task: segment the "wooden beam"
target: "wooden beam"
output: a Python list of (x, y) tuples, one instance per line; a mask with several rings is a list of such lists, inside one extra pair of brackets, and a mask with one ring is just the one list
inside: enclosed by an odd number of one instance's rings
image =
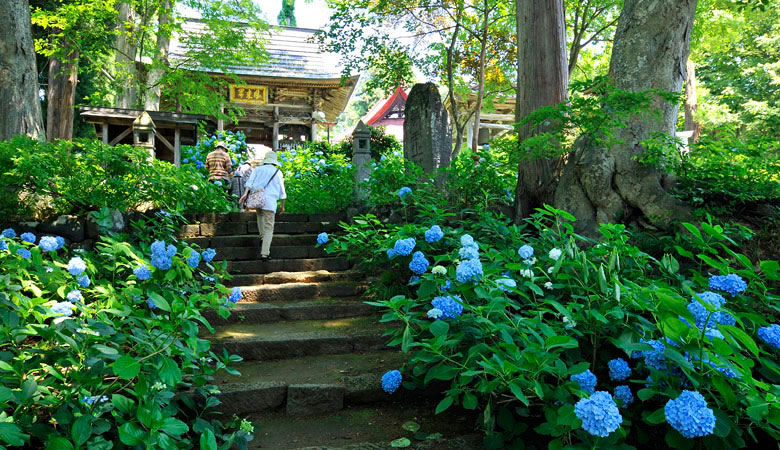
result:
[(120, 142), (121, 141), (132, 132), (132, 127), (130, 127), (124, 131), (112, 140), (109, 143), (109, 145), (113, 146)]
[(515, 122), (515, 114), (509, 114), (487, 113), (482, 113), (480, 116), (480, 120), (506, 121)]
[(174, 163), (177, 167), (181, 167), (181, 131), (178, 127), (175, 129), (174, 140)]
[(511, 125), (486, 123), (480, 122), (480, 128), (490, 129), (507, 130), (512, 130), (515, 128)]
[(160, 139), (167, 148), (175, 153), (175, 148), (163, 135), (159, 133), (155, 130), (155, 136)]

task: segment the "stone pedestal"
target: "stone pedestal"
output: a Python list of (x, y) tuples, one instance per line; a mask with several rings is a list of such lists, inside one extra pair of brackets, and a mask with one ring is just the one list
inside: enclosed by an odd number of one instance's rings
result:
[(360, 120), (353, 133), (353, 148), (352, 163), (355, 170), (355, 204), (361, 204), (368, 194), (360, 187), (371, 174), (370, 129)]
[(435, 84), (431, 83), (414, 85), (407, 99), (405, 110), (404, 133), (404, 155), (406, 159), (420, 165), (425, 171), (430, 173), (450, 164), (452, 149), (452, 135), (448, 120), (448, 115)]

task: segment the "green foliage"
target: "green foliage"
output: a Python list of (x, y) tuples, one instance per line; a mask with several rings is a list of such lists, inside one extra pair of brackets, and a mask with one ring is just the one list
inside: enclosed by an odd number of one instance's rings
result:
[[(761, 261), (756, 265), (735, 250), (736, 244), (721, 227), (707, 223), (686, 226), (690, 237), (681, 236), (670, 252), (654, 257), (631, 243), (632, 235), (623, 225), (603, 225), (598, 243), (574, 234), (571, 222), (576, 219), (567, 213), (547, 206), (520, 228), (487, 214), (472, 214), (460, 221), (449, 221), (444, 213), (419, 215), (419, 223), (388, 227), (369, 215), (344, 228), (349, 234), (335, 237), (327, 244), (328, 251), (364, 258), (370, 267), (392, 274), (402, 288), (393, 298), (379, 296), (372, 304), (385, 311), (381, 321), (393, 323), (391, 343), (408, 354), (404, 386), (410, 389), (443, 382), (449, 386), (435, 412), (441, 412), (455, 405), (482, 411), (486, 448), (506, 448), (526, 442), (548, 441), (550, 448), (616, 448), (624, 446), (644, 447), (648, 435), (666, 435), (667, 444), (676, 448), (693, 445), (665, 423), (663, 406), (685, 389), (699, 390), (716, 416), (715, 434), (700, 441), (707, 448), (739, 448), (774, 442), (780, 437), (780, 404), (776, 399), (780, 378), (777, 351), (756, 337), (757, 330), (779, 317), (778, 298), (770, 287), (780, 281), (776, 261)], [(572, 405), (588, 394), (569, 378), (589, 368), (598, 378), (597, 390), (612, 391), (617, 384), (629, 385), (636, 399), (633, 405), (621, 407), (622, 427), (601, 440), (584, 431)], [(735, 318), (735, 325), (717, 325), (715, 337), (708, 337), (698, 328), (686, 305), (701, 292), (709, 290), (707, 277), (711, 274), (737, 274), (747, 282), (747, 290), (734, 297), (728, 295), (724, 310)], [(483, 274), (477, 282), (458, 282), (460, 237), (468, 232), (477, 241)], [(410, 256), (386, 255), (397, 239), (416, 237), (415, 251), (422, 251), (431, 264), (419, 281), (408, 281)], [(433, 298), (455, 295), (463, 310), (458, 319), (428, 317)], [(623, 382), (609, 381), (607, 362), (619, 357), (629, 361), (634, 374)], [(660, 357), (664, 367), (649, 363), (649, 358), (632, 359), (634, 352), (653, 351), (647, 342), (653, 339), (668, 343)], [(430, 244), (423, 234), (434, 223), (443, 227), (444, 239)], [(535, 248), (533, 258), (521, 259), (517, 250), (523, 244)], [(516, 287), (501, 286), (497, 279), (514, 279)]]
[[(386, 134), (383, 126), (376, 127), (372, 126), (367, 126), (371, 134), (370, 139), (370, 149), (371, 157), (376, 160), (380, 159), (382, 155), (387, 155), (392, 153), (403, 152), (403, 146), (394, 135)], [(351, 159), (353, 154), (353, 136), (350, 135), (335, 147), (347, 157)]]
[(446, 174), (446, 192), (451, 205), (459, 209), (464, 208), (485, 208), (497, 204), (511, 204), (513, 200), (512, 192), (517, 182), (517, 167), (509, 163), (511, 153), (516, 147), (516, 136), (512, 135), (495, 141), (491, 146), (486, 146), (478, 153), (472, 153), (470, 149), (464, 149), (450, 165), (442, 171)]
[(0, 185), (3, 194), (0, 200), (0, 213), (9, 218), (27, 218), (58, 214), (79, 214), (106, 206), (124, 211), (150, 207), (191, 212), (224, 212), (230, 210), (230, 205), (220, 190), (204, 178), (201, 174), (185, 168), (180, 169), (164, 161), (150, 160), (148, 151), (131, 146), (109, 146), (93, 140), (63, 141), (45, 143), (18, 136), (10, 141), (0, 142), (0, 170), (3, 174)]
[(351, 164), (344, 155), (336, 153), (327, 154), (323, 151), (311, 146), (290, 151), (280, 152), (279, 157), (280, 167), (284, 175), (286, 194), (287, 192), (286, 211), (293, 213), (312, 213), (344, 211), (352, 202), (354, 198), (354, 174)]
[[(219, 404), (216, 387), (210, 384), (215, 374), (224, 370), (236, 374), (229, 366), (241, 357), (211, 350), (209, 341), (199, 336), (199, 328), (213, 331), (203, 312), (213, 309), (224, 318), (230, 314), (225, 297), (230, 292), (222, 283), (226, 264), (202, 263), (194, 269), (185, 260), (196, 249), (177, 242), (167, 231), (179, 227), (176, 216), (160, 214), (134, 226), (145, 230), (140, 242), (129, 242), (126, 235), (103, 236), (92, 252), (64, 249), (49, 251), (17, 239), (1, 239), (8, 250), (0, 250), (0, 299), (2, 314), (0, 325), (0, 404), (3, 408), (0, 441), (3, 447), (108, 449), (117, 446), (170, 449), (194, 449), (201, 435), (208, 435), (223, 448), (247, 448), (253, 426), (237, 417), (226, 420), (213, 412)], [(153, 237), (147, 231), (177, 246), (178, 252), (168, 270), (154, 269), (150, 263), (149, 243)], [(82, 288), (67, 269), (69, 259), (77, 256), (84, 260), (90, 284)], [(139, 280), (132, 270), (144, 263), (152, 272), (149, 280)], [(28, 259), (16, 253), (20, 248), (32, 252)]]

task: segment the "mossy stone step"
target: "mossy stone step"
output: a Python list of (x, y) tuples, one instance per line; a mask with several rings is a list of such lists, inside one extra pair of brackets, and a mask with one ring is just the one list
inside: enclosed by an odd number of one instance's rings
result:
[(229, 353), (238, 354), (248, 361), (283, 359), (303, 356), (388, 350), (386, 344), (389, 340), (384, 334), (388, 327), (378, 322), (375, 316), (327, 320), (307, 320), (252, 324), (237, 324), (215, 327), (215, 334), (207, 337), (212, 341), (215, 351), (221, 352), (224, 347)]
[[(257, 224), (255, 220), (247, 222), (223, 222), (192, 224), (184, 225), (180, 232), (178, 237), (182, 238), (208, 237), (215, 236), (239, 236), (258, 233)], [(338, 222), (276, 222), (274, 228), (274, 233), (287, 234), (318, 234), (321, 232), (332, 232), (340, 230)]]
[[(248, 447), (254, 449), (292, 449), (321, 450), (325, 449), (364, 450), (391, 450), (390, 442), (405, 437), (410, 439), (414, 448), (433, 450), (474, 450), (484, 448), (481, 434), (474, 432), (478, 412), (461, 410), (455, 405), (439, 415), (432, 414), (439, 399), (434, 398), (416, 402), (395, 401), (394, 397), (381, 404), (352, 406), (348, 405), (342, 410), (314, 416), (291, 417), (283, 411), (254, 414), (248, 417), (260, 427)], [(404, 430), (402, 425), (410, 421), (420, 424), (420, 432), (430, 434), (441, 433), (441, 438), (430, 441), (419, 441), (414, 438), (414, 433)]]
[[(220, 409), (223, 413), (240, 415), (284, 408), (291, 415), (304, 415), (322, 412), (323, 405), (328, 405), (327, 411), (340, 409), (345, 404), (358, 404), (390, 400), (390, 395), (381, 390), (381, 377), (386, 371), (401, 367), (405, 360), (404, 355), (398, 352), (375, 352), (371, 353), (307, 356), (298, 358), (267, 362), (244, 362), (232, 366), (241, 372), (241, 377), (223, 373), (214, 381), (222, 393), (218, 396), (222, 402)], [(301, 398), (295, 394), (306, 394)]]
[[(329, 256), (322, 248), (318, 248), (313, 245), (293, 246), (278, 246), (272, 245), (271, 250), (275, 258), (282, 259), (300, 259), (324, 257)], [(214, 260), (218, 261), (225, 260), (231, 261), (248, 260), (258, 260), (261, 256), (261, 249), (259, 245), (256, 246), (236, 247), (220, 247), (216, 254)]]
[[(261, 242), (258, 234), (247, 234), (243, 235), (219, 236), (186, 238), (186, 241), (191, 244), (195, 244), (202, 248), (207, 248), (222, 249), (230, 247), (243, 247), (260, 248)], [(280, 246), (309, 246), (314, 247), (317, 239), (317, 234), (287, 234), (275, 233), (273, 239), (271, 249)]]
[(280, 303), (275, 302), (259, 304), (255, 303), (240, 303), (231, 308), (231, 315), (226, 319), (219, 317), (214, 310), (205, 311), (204, 314), (211, 324), (216, 326), (241, 323), (248, 324), (297, 320), (329, 320), (372, 315), (377, 313), (377, 309), (364, 303), (360, 297), (346, 297), (344, 298), (330, 298), (314, 300), (295, 301)]
[(319, 282), (352, 281), (362, 280), (365, 275), (358, 271), (349, 270), (343, 271), (313, 270), (311, 271), (289, 272), (275, 272), (263, 274), (240, 274), (234, 275), (232, 280), (228, 280), (224, 283), (229, 286), (245, 286), (264, 285), (292, 283), (310, 283)]
[(350, 265), (347, 259), (342, 257), (322, 258), (290, 259), (277, 259), (273, 251), (270, 255), (274, 258), (270, 261), (251, 260), (245, 261), (228, 261), (227, 268), (230, 273), (247, 274), (265, 274), (284, 271), (289, 272), (302, 272), (322, 270), (332, 271), (342, 271), (350, 269)]
[(255, 303), (272, 302), (280, 302), (303, 299), (311, 299), (331, 297), (343, 297), (356, 296), (362, 294), (366, 289), (366, 285), (359, 283), (348, 281), (339, 281), (337, 282), (269, 284), (254, 286), (247, 286), (241, 287), (243, 295), (241, 302), (251, 302)]
[[(246, 222), (256, 220), (256, 212), (237, 212), (225, 214), (207, 213), (185, 215), (185, 218), (191, 223), (208, 223), (231, 222)], [(299, 214), (293, 213), (276, 214), (276, 222), (338, 222), (346, 219), (346, 215), (342, 213)]]

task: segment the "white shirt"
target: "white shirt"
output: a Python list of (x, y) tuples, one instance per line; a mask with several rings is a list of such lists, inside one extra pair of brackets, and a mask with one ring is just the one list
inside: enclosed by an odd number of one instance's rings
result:
[[(264, 188), (265, 196), (265, 206), (261, 209), (276, 212), (277, 206), (277, 200), (286, 199), (286, 195), (282, 173), (280, 169), (274, 176), (273, 174), (278, 170), (274, 165), (268, 164), (257, 167), (254, 169), (245, 186), (255, 191), (256, 190)], [(269, 181), (273, 175), (273, 179)]]

